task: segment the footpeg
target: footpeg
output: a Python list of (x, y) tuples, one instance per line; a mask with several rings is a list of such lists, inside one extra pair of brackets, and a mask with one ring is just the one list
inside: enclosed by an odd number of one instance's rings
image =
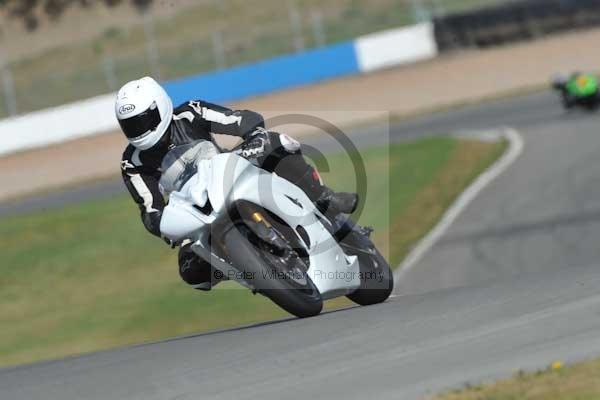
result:
[(359, 226), (358, 229), (360, 234), (366, 237), (370, 238), (371, 234), (374, 232), (374, 228), (370, 227), (365, 227)]

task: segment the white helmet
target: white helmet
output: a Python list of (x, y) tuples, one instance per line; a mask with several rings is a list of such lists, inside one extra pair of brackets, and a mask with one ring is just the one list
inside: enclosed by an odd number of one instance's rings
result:
[(172, 120), (173, 108), (172, 100), (161, 86), (152, 77), (146, 77), (127, 83), (118, 92), (115, 104), (115, 113), (121, 127), (130, 144), (141, 150), (146, 150), (158, 143), (167, 130)]

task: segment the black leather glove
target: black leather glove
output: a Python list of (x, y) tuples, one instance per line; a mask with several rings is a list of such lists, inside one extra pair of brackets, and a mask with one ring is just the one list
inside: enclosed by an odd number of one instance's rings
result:
[(247, 136), (244, 143), (242, 145), (239, 154), (243, 157), (247, 159), (256, 159), (264, 156), (268, 151), (270, 145), (270, 141), (268, 133), (265, 129), (259, 128)]

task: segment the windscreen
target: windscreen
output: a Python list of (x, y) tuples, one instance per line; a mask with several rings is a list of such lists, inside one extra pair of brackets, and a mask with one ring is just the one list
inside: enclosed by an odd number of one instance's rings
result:
[(218, 154), (218, 150), (214, 144), (208, 141), (200, 140), (184, 145), (178, 146), (168, 152), (164, 158), (161, 165), (162, 175), (160, 181), (160, 186), (164, 193), (168, 194), (174, 191), (179, 191), (191, 177), (197, 173), (197, 166), (199, 161), (206, 159), (210, 159)]

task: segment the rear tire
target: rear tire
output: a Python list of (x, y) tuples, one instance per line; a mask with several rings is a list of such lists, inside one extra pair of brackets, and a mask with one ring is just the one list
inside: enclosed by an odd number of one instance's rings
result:
[[(251, 243), (247, 238), (248, 228), (242, 225), (230, 228), (223, 237), (223, 241), (227, 255), (237, 269), (246, 276), (252, 278), (247, 280), (255, 289), (259, 293), (267, 297), (283, 309), (297, 317), (304, 318), (318, 315), (322, 310), (323, 302), (319, 291), (303, 269), (296, 267), (291, 275), (294, 279), (280, 276), (281, 271), (289, 270), (289, 265), (283, 263)], [(298, 258), (294, 261), (303, 265), (302, 259)]]
[[(358, 257), (361, 279), (361, 283), (359, 288), (347, 297), (354, 302), (363, 306), (381, 303), (388, 299), (393, 290), (393, 274), (387, 262), (368, 237), (362, 235), (355, 230), (351, 230), (342, 240), (342, 244), (346, 244), (343, 249), (347, 254), (354, 255)], [(353, 248), (362, 250), (353, 250)]]

